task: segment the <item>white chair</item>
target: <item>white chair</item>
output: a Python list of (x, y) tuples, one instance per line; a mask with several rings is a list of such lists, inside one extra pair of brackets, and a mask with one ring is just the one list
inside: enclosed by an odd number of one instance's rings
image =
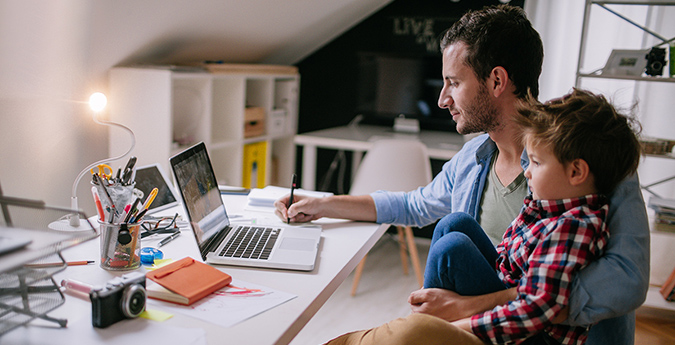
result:
[[(431, 168), (426, 146), (417, 140), (389, 139), (383, 139), (375, 142), (372, 147), (366, 153), (357, 170), (350, 189), (350, 195), (364, 195), (378, 190), (397, 191), (410, 191), (429, 183), (432, 177)], [(407, 256), (410, 255), (411, 262), (420, 287), (423, 285), (423, 275), (411, 227), (407, 226), (397, 226), (400, 251), (404, 274), (408, 274)], [(355, 295), (367, 257), (367, 254), (356, 268), (351, 294)]]

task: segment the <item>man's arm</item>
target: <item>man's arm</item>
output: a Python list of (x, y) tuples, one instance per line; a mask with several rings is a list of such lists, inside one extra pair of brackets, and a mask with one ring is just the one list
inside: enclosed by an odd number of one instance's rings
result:
[(287, 195), (274, 202), (275, 214), (284, 221), (289, 218), (294, 222), (306, 222), (324, 217), (376, 222), (377, 216), (376, 208), (373, 200), (370, 195), (353, 196), (347, 195), (332, 196), (321, 198), (316, 198), (297, 195), (294, 198), (294, 203), (288, 208), (289, 195)]
[(461, 319), (490, 310), (498, 305), (503, 305), (512, 300), (515, 300), (517, 296), (516, 287), (483, 295), (473, 296), (462, 296), (452, 291), (443, 289), (435, 288), (422, 289), (412, 292), (408, 300), (414, 313), (423, 313), (439, 317), (448, 321), (455, 321)]
[(609, 242), (604, 255), (579, 272), (573, 282), (570, 298), (569, 318), (568, 322), (572, 325), (587, 325), (606, 319), (623, 315), (639, 307), (645, 300), (649, 282), (649, 229), (646, 211), (640, 190), (638, 178), (634, 175), (621, 183), (610, 198), (610, 206), (608, 218), (608, 226), (610, 234)]

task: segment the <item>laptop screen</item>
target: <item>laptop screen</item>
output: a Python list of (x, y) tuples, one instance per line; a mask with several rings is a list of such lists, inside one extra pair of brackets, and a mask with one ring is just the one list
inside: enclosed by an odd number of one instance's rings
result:
[(224, 207), (210, 160), (205, 145), (201, 142), (171, 158), (171, 164), (178, 188), (181, 194), (191, 223), (199, 244), (200, 248), (221, 230), (230, 223)]
[(135, 171), (135, 175), (134, 179), (136, 188), (143, 192), (145, 198), (148, 196), (154, 188), (158, 188), (158, 193), (148, 209), (149, 212), (154, 212), (166, 209), (178, 205), (178, 200), (169, 184), (170, 183), (160, 166), (158, 164), (146, 165), (148, 166), (138, 167)]

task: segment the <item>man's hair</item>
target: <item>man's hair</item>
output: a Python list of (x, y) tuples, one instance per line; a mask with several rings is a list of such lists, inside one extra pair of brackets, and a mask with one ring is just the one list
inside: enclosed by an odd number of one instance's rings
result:
[(522, 99), (527, 96), (528, 92), (536, 98), (539, 92), (538, 78), (541, 72), (543, 60), (543, 45), (540, 37), (527, 18), (524, 10), (518, 7), (505, 5), (499, 5), (468, 12), (464, 15), (445, 32), (440, 42), (441, 52), (448, 46), (461, 41), (468, 46), (465, 63), (474, 71), (479, 80), (486, 80), (494, 68), (500, 66), (506, 70), (510, 79), (516, 87), (515, 94)]
[(596, 95), (586, 90), (575, 89), (569, 94), (542, 104), (530, 96), (518, 105), (515, 121), (523, 130), (523, 139), (527, 139), (532, 145), (548, 147), (562, 164), (567, 164), (579, 158), (586, 161), (594, 177), (596, 190), (604, 194), (610, 194), (621, 180), (636, 172), (642, 150), (637, 136), (640, 131), (640, 125), (636, 119), (630, 116), (621, 114), (601, 95)]

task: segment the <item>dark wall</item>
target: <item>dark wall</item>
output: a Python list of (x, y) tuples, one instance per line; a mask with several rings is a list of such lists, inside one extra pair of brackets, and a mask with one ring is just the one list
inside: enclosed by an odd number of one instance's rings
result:
[[(421, 65), (421, 73), (424, 77), (418, 97), (430, 107), (430, 116), (426, 116), (433, 128), (454, 131), (454, 125), (448, 113), (439, 109), (436, 102), (441, 83), (441, 55), (438, 42), (439, 36), (469, 9), (478, 9), (487, 5), (500, 4), (499, 0), (463, 0), (456, 2), (452, 0), (396, 0), (297, 64), (301, 77), (301, 84), (298, 133), (301, 133), (348, 124), (356, 115), (364, 112), (364, 96), (373, 88), (364, 82), (364, 57), (381, 56), (418, 61)], [(321, 181), (336, 153), (329, 151), (320, 152), (317, 173), (317, 187), (321, 186)], [(386, 121), (391, 114), (377, 114), (377, 109), (372, 113), (366, 114), (366, 121)], [(523, 6), (524, 0), (510, 1), (511, 5)], [(336, 192), (334, 181), (327, 190)]]

